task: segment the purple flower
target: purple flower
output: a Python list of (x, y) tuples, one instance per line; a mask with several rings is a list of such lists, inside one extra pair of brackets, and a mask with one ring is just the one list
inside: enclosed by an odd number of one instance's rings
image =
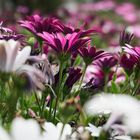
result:
[(23, 6), (21, 5), (17, 7), (17, 12), (21, 14), (28, 14), (29, 12), (29, 8), (27, 6)]
[(130, 44), (130, 43), (133, 38), (134, 34), (132, 34), (128, 32), (125, 30), (121, 33), (120, 38), (120, 45), (123, 46), (126, 44)]
[(12, 39), (16, 41), (22, 39), (24, 36), (20, 34), (9, 34), (7, 35), (0, 35), (0, 40), (4, 40), (8, 41), (8, 40)]
[(122, 16), (122, 18), (126, 21), (130, 23), (135, 23), (136, 22), (138, 18), (136, 14), (137, 13), (136, 9), (132, 3), (130, 3), (126, 2), (128, 3), (124, 3), (116, 7), (115, 11), (118, 15)]
[(111, 68), (117, 64), (118, 60), (118, 58), (117, 58), (111, 54), (110, 55), (110, 56), (105, 57), (102, 59), (97, 60), (94, 64), (101, 68), (103, 71), (108, 72), (110, 69)]
[(86, 64), (87, 65), (91, 64), (93, 60), (96, 60), (105, 56), (107, 54), (103, 52), (105, 51), (96, 51), (96, 48), (95, 47), (91, 47), (89, 44), (88, 47), (83, 47), (78, 50), (80, 55), (83, 57), (84, 61)]
[(139, 24), (135, 24), (131, 26), (130, 27), (129, 25), (127, 29), (131, 31), (129, 32), (133, 32), (136, 37), (139, 38), (140, 36), (140, 25)]
[(1, 22), (0, 25), (0, 40), (4, 40), (8, 41), (8, 40), (12, 39), (16, 41), (24, 37), (22, 36), (24, 35), (18, 34), (14, 34), (16, 33), (12, 30), (8, 28), (2, 26), (3, 22)]
[(84, 30), (83, 28), (85, 27), (75, 28), (73, 26), (69, 25), (70, 26), (64, 25), (63, 28), (63, 33), (66, 34), (77, 32), (77, 33), (80, 32), (82, 38), (83, 37), (88, 36), (92, 34), (92, 33), (96, 33), (99, 32), (99, 29), (94, 27), (93, 29)]
[(0, 32), (2, 33), (6, 33), (4, 32), (8, 33), (12, 33), (13, 31), (10, 29), (2, 26), (3, 22), (2, 20), (0, 23)]
[(19, 22), (21, 26), (25, 28), (31, 32), (32, 33), (36, 35), (38, 34), (36, 33), (41, 33), (45, 31), (46, 32), (51, 33), (62, 32), (64, 27), (63, 28), (63, 24), (60, 21), (60, 20), (53, 18), (43, 18), (38, 15), (34, 15), (27, 18), (27, 20), (23, 21), (21, 21)]
[(74, 84), (75, 83), (79, 80), (82, 74), (81, 71), (81, 69), (79, 68), (73, 69), (75, 68), (70, 68), (69, 71), (69, 75), (65, 83), (65, 84), (67, 87), (68, 88), (72, 88), (72, 87)]
[(102, 86), (103, 88), (104, 82), (104, 71), (103, 73), (102, 69), (97, 66), (93, 64), (92, 64), (88, 66), (85, 74), (84, 80), (85, 86), (84, 85), (85, 88), (100, 89)]
[(140, 65), (140, 47), (133, 47), (127, 44), (123, 47), (124, 51), (125, 52), (131, 56), (138, 65)]
[(84, 47), (88, 41), (91, 39), (87, 38), (81, 38), (81, 32), (75, 33), (77, 32), (71, 33), (73, 34), (68, 34), (65, 36), (60, 33), (52, 34), (46, 33), (48, 32), (43, 32), (43, 34), (38, 34), (47, 44), (59, 54), (63, 54), (64, 55), (75, 52), (76, 51), (81, 47)]
[(112, 10), (115, 6), (115, 2), (110, 0), (108, 1), (102, 1), (91, 3), (92, 2), (82, 4), (80, 5), (80, 9), (88, 12), (91, 11), (89, 12), (93, 12), (96, 11), (94, 12), (98, 11), (96, 12), (101, 11), (107, 11)]
[(123, 54), (120, 60), (120, 64), (124, 69), (128, 71), (132, 71), (134, 66), (136, 63), (136, 61), (131, 57), (133, 56), (129, 55)]

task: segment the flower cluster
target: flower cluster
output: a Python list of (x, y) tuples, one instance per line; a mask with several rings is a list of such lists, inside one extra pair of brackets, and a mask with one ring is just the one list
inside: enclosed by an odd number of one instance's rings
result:
[[(140, 20), (138, 13), (139, 9), (132, 4), (127, 2), (120, 4), (112, 0), (103, 1), (88, 3), (76, 3), (72, 0), (67, 4), (62, 5), (61, 9), (57, 8), (57, 13), (49, 15), (38, 13), (40, 11), (30, 11), (28, 7), (24, 6), (19, 6), (14, 20), (11, 22), (4, 19), (0, 24), (0, 123), (0, 140), (90, 140), (92, 139), (105, 140), (109, 139), (114, 140), (123, 140), (140, 139), (140, 104), (139, 100), (140, 86), (140, 51), (139, 40), (140, 34), (138, 29)], [(31, 15), (26, 17), (27, 13)], [(72, 10), (70, 10), (72, 5)]]

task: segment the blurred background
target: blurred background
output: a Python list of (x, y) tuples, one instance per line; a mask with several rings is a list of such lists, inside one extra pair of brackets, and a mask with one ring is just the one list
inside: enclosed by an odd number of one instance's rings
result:
[(28, 15), (29, 16), (36, 14), (38, 14), (45, 17), (55, 17), (61, 20), (68, 25), (68, 24), (73, 26), (74, 27), (81, 27), (85, 29), (97, 29), (101, 34), (100, 39), (96, 37), (96, 45), (100, 44), (101, 42), (105, 43), (100, 46), (105, 46), (109, 44), (109, 46), (116, 46), (117, 44), (119, 35), (122, 30), (127, 27), (127, 30), (133, 33), (137, 39), (137, 43), (138, 41), (140, 43), (139, 37), (140, 39), (140, 0), (0, 0), (0, 21), (3, 21), (3, 24), (15, 30), (19, 26), (14, 26), (18, 23), (17, 21), (26, 19)]
[[(7, 12), (11, 12), (11, 11), (15, 12), (19, 6), (23, 6), (28, 7), (30, 12), (35, 11), (33, 10), (38, 10), (42, 13), (54, 13), (59, 7), (63, 5), (67, 5), (73, 3), (80, 3), (93, 2), (104, 1), (108, 1), (106, 0), (0, 0), (0, 13), (2, 16), (2, 12), (6, 11)], [(131, 2), (135, 4), (136, 6), (140, 6), (140, 1), (138, 0), (112, 0), (114, 1), (122, 3), (123, 2)], [(26, 10), (28, 9), (23, 9)]]

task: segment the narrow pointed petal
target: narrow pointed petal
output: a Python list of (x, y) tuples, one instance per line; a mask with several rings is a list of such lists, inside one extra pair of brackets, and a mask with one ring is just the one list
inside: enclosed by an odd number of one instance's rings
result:
[(31, 50), (32, 49), (28, 46), (24, 48), (23, 49), (21, 52), (20, 51), (17, 57), (16, 58), (13, 68), (13, 70), (16, 70), (21, 67), (21, 65), (25, 63), (30, 54)]

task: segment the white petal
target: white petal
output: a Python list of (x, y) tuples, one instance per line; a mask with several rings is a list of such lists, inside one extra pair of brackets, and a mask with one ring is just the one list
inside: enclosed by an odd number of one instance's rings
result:
[(16, 58), (13, 69), (14, 71), (21, 67), (22, 65), (23, 64), (24, 64), (29, 56), (31, 51), (31, 47), (28, 46), (24, 48), (23, 47), (22, 51), (20, 51)]
[(113, 139), (116, 140), (131, 140), (131, 137), (129, 136), (117, 136)]
[(6, 58), (7, 56), (6, 57), (6, 52), (4, 44), (3, 45), (1, 41), (0, 44), (0, 69), (1, 71), (5, 71)]
[[(57, 125), (57, 129), (59, 133), (59, 138), (61, 136), (61, 140), (65, 140), (67, 136), (71, 134), (72, 130), (71, 126), (69, 124), (65, 124), (63, 131), (63, 132), (62, 131), (62, 127), (63, 129), (63, 124), (62, 123), (58, 123)], [(63, 133), (62, 134), (60, 133), (62, 132)]]
[(45, 122), (44, 127), (43, 125), (43, 130), (44, 128), (47, 133), (50, 132), (56, 131), (57, 128), (56, 127), (53, 123), (49, 122)]
[(15, 57), (16, 58), (19, 47), (19, 42), (12, 40), (7, 41), (9, 42), (5, 42), (6, 56), (7, 56), (6, 65), (6, 70), (7, 72), (12, 71), (13, 66), (15, 61)]
[(45, 130), (43, 133), (44, 137), (44, 139), (49, 140), (58, 140), (59, 138), (59, 134), (56, 127), (53, 123), (49, 122), (46, 122), (43, 127)]
[(25, 120), (21, 118), (17, 118), (13, 121), (12, 125), (11, 134), (14, 140), (39, 140), (40, 138), (41, 132), (40, 128), (38, 124), (35, 120), (33, 120), (29, 119), (31, 120)]
[(10, 138), (8, 134), (5, 130), (0, 127), (0, 140), (10, 140)]
[(86, 131), (87, 130), (92, 133), (90, 134), (95, 137), (99, 137), (102, 127), (97, 127), (91, 124), (89, 124), (89, 127), (86, 127)]
[(53, 123), (48, 122), (47, 121), (43, 127), (45, 130), (45, 132), (43, 133), (46, 140), (59, 140), (60, 136), (61, 135), (61, 139), (60, 140), (66, 140), (66, 136), (71, 134), (72, 130), (71, 126), (67, 124), (65, 125), (63, 131), (62, 136), (61, 133), (62, 132), (63, 124), (62, 123), (58, 123), (56, 127)]

